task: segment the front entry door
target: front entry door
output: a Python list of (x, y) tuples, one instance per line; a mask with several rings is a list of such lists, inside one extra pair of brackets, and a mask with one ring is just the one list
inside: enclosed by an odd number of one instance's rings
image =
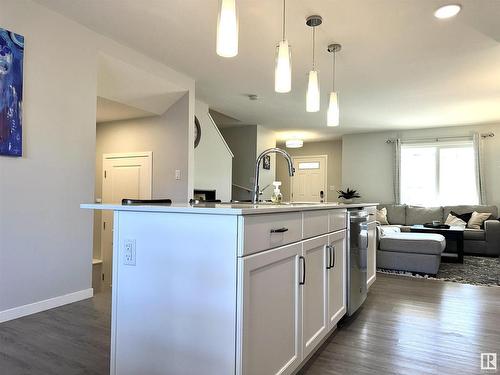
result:
[[(113, 204), (121, 204), (121, 200), (125, 198), (136, 199), (151, 199), (152, 191), (152, 152), (141, 152), (139, 153), (109, 154), (103, 154), (102, 203)], [(101, 236), (101, 254), (103, 262), (103, 282), (106, 287), (111, 287), (113, 236), (113, 211), (102, 211)]]
[(294, 177), (291, 178), (291, 191), (292, 201), (299, 202), (327, 202), (327, 191), (326, 187), (327, 181), (327, 155), (322, 155), (320, 156), (314, 156), (294, 157), (293, 161), (296, 171)]

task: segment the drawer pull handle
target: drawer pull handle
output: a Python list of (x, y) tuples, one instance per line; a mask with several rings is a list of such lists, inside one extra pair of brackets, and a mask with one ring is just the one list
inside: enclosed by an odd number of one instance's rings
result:
[(270, 232), (273, 233), (283, 233), (288, 231), (288, 228), (284, 227), (283, 228), (275, 229), (271, 229)]

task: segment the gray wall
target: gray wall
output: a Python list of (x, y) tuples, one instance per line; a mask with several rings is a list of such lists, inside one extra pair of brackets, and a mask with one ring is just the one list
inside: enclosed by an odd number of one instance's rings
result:
[[(327, 168), (327, 202), (337, 202), (337, 197), (336, 190), (341, 187), (342, 149), (342, 140), (331, 140), (333, 141), (311, 142), (305, 142), (302, 148), (290, 149), (285, 148), (285, 145), (281, 144), (278, 146), (285, 149), (292, 156), (328, 155)], [(276, 179), (282, 182), (282, 192), (284, 200), (289, 201), (291, 192), (291, 184), (286, 161), (283, 158), (277, 157), (277, 168)], [(334, 187), (334, 191), (330, 190), (330, 187)]]
[[(92, 213), (79, 207), (81, 203), (94, 201), (95, 155), (96, 84), (98, 54), (103, 51), (125, 61), (131, 61), (154, 74), (184, 82), (191, 91), (195, 83), (165, 66), (30, 1), (0, 0), (0, 23), (3, 27), (25, 36), (23, 125), (24, 141), (24, 156), (20, 158), (0, 157), (0, 318), (3, 311), (76, 292), (88, 290), (91, 286), (92, 230)], [(192, 107), (190, 119), (195, 114)]]
[(472, 135), (476, 131), (483, 133), (492, 131), (496, 133), (495, 138), (487, 138), (484, 142), (484, 174), (488, 204), (500, 205), (500, 125), (482, 125), (480, 126), (465, 126), (403, 131), (397, 132), (384, 132), (347, 135), (343, 136), (342, 155), (342, 186), (358, 189), (365, 201), (388, 203), (394, 201), (393, 186), (393, 145), (384, 143), (387, 139), (399, 137), (402, 139)]

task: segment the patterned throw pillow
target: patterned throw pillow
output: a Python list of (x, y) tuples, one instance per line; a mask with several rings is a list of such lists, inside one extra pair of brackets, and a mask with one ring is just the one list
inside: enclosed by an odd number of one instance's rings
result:
[(451, 214), (449, 214), (445, 222), (445, 224), (452, 226), (459, 226), (466, 227), (467, 224), (468, 223), (463, 220)]
[(483, 225), (484, 221), (486, 221), (491, 215), (491, 213), (479, 213), (475, 211), (472, 214), (471, 218), (469, 221), (467, 226), (472, 229), (480, 229)]
[(468, 223), (472, 215), (472, 212), (467, 213), (459, 214), (453, 211), (451, 211), (450, 214), (462, 220), (466, 223)]
[(389, 223), (387, 219), (387, 210), (385, 207), (381, 209), (376, 211), (376, 221), (377, 221), (382, 225), (388, 225)]

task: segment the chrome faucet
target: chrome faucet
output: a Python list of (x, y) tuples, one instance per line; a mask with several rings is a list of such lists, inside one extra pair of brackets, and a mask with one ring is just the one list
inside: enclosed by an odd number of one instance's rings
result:
[(279, 148), (271, 148), (264, 151), (258, 156), (256, 160), (255, 171), (255, 177), (253, 193), (252, 202), (254, 204), (258, 203), (259, 199), (259, 183), (260, 165), (263, 158), (267, 155), (271, 153), (281, 154), (286, 160), (288, 164), (288, 168), (289, 176), (293, 177), (295, 170), (291, 156), (285, 151)]

